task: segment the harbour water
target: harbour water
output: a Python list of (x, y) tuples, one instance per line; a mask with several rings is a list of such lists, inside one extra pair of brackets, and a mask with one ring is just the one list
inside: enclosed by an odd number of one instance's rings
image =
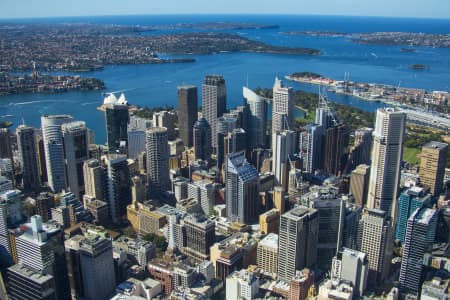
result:
[[(108, 91), (127, 90), (125, 93), (130, 103), (143, 106), (177, 105), (177, 86), (183, 84), (193, 84), (201, 87), (202, 78), (207, 74), (224, 74), (227, 86), (227, 107), (233, 107), (242, 103), (242, 86), (248, 84), (249, 88), (262, 87), (272, 87), (275, 76), (283, 77), (294, 72), (307, 71), (315, 72), (331, 78), (343, 79), (345, 71), (350, 74), (350, 79), (361, 82), (373, 82), (434, 90), (449, 90), (450, 78), (450, 49), (415, 47), (416, 52), (400, 52), (401, 46), (370, 45), (356, 44), (343, 37), (326, 37), (279, 34), (288, 31), (331, 31), (351, 33), (356, 32), (397, 31), (436, 33), (450, 33), (450, 20), (377, 18), (321, 16), (248, 16), (244, 15), (224, 16), (201, 16), (146, 16), (70, 18), (13, 20), (13, 22), (75, 22), (111, 24), (133, 24), (148, 25), (221, 21), (280, 25), (275, 29), (222, 30), (222, 31), (240, 34), (251, 39), (260, 40), (273, 45), (317, 48), (323, 53), (318, 56), (304, 56), (249, 53), (224, 53), (208, 55), (193, 55), (196, 63), (174, 64), (132, 65), (108, 66), (100, 71), (79, 74), (83, 76), (96, 77), (104, 80)], [(52, 114), (69, 113), (77, 119), (86, 121), (88, 127), (96, 132), (96, 142), (101, 143), (105, 142), (104, 114), (96, 109), (102, 103), (102, 90), (89, 92), (73, 92), (58, 94), (32, 94), (5, 96), (0, 98), (0, 120), (10, 120), (16, 125), (22, 122), (39, 127), (41, 114)], [(329, 93), (330, 100), (340, 103), (350, 104), (368, 111), (373, 111), (385, 104), (365, 101), (349, 96)], [(295, 88), (317, 93), (319, 87), (295, 82), (285, 82)], [(411, 70), (409, 66), (416, 63), (425, 64), (430, 68), (424, 70)], [(153, 31), (145, 34), (157, 34), (188, 31), (184, 29), (173, 31)]]

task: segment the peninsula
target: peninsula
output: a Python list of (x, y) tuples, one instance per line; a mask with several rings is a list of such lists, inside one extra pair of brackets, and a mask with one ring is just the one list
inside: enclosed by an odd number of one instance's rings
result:
[(248, 52), (301, 55), (316, 55), (321, 52), (315, 49), (305, 48), (293, 48), (274, 46), (258, 41), (251, 40), (236, 34), (202, 32), (198, 33), (187, 33), (143, 35), (140, 33), (153, 29), (148, 27), (128, 26), (81, 25), (63, 24), (44, 25), (34, 24), (9, 24), (0, 26), (1, 45), (0, 50), (0, 71), (29, 71), (34, 70), (57, 71), (89, 71), (99, 69), (106, 65), (123, 64), (185, 63), (196, 61), (191, 57), (162, 58), (157, 54), (175, 54), (179, 55), (202, 54), (209, 54), (227, 52)]
[(103, 81), (95, 78), (85, 78), (78, 76), (61, 76), (42, 75), (36, 71), (28, 75), (12, 75), (4, 72), (0, 72), (0, 96), (12, 94), (33, 93), (44, 93), (65, 92), (75, 90), (97, 90), (104, 89), (105, 85)]
[[(300, 35), (324, 37), (342, 37), (347, 38), (353, 42), (364, 44), (384, 45), (413, 46), (420, 46), (442, 48), (450, 48), (450, 34), (435, 34), (423, 33), (401, 32), (383, 32), (361, 33), (350, 33), (327, 31), (291, 31), (289, 32), (281, 32), (278, 34), (291, 35)], [(415, 52), (415, 50), (410, 48), (402, 48), (400, 52)]]

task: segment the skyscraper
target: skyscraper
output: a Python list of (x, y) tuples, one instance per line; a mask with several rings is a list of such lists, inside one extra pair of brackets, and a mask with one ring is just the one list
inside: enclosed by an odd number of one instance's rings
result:
[(315, 124), (310, 124), (305, 131), (300, 133), (300, 153), (303, 160), (304, 170), (308, 173), (313, 173), (317, 170), (322, 169), (323, 165), (322, 151), (323, 145), (323, 126)]
[(281, 130), (276, 132), (273, 136), (274, 139), (273, 144), (274, 145), (273, 152), (273, 171), (275, 178), (275, 185), (279, 185), (283, 187), (285, 191), (288, 190), (288, 183), (289, 161), (289, 157), (295, 153), (297, 146), (296, 140), (297, 132), (290, 130)]
[(391, 108), (377, 110), (375, 131), (374, 132), (374, 142), (372, 154), (371, 176), (370, 177), (368, 199), (367, 203), (369, 208), (376, 208), (386, 211), (392, 218), (394, 222), (396, 221), (397, 199), (399, 190), (400, 174), (400, 165), (402, 157), (404, 141), (406, 114), (395, 110)]
[(346, 155), (345, 155), (349, 140), (349, 130), (345, 125), (341, 124), (339, 125), (331, 127), (326, 130), (325, 137), (324, 169), (328, 174), (336, 175), (340, 175), (345, 167), (346, 161)]
[(137, 159), (139, 154), (145, 151), (145, 131), (135, 130), (131, 131), (128, 131), (128, 157), (132, 159)]
[(112, 243), (110, 239), (103, 238), (97, 235), (93, 235), (87, 237), (82, 243), (80, 249), (80, 260), (83, 286), (85, 299), (109, 299), (114, 293), (116, 285), (112, 247)]
[(360, 128), (355, 131), (355, 135), (354, 144), (350, 151), (348, 169), (344, 172), (349, 172), (357, 166), (363, 164), (370, 165), (371, 161), (371, 153), (372, 143), (373, 137), (372, 139), (373, 128)]
[(188, 147), (193, 147), (193, 125), (197, 119), (198, 109), (198, 92), (196, 86), (188, 85), (178, 86), (178, 124), (180, 136), (184, 143)]
[(317, 257), (317, 248), (319, 225), (319, 218), (317, 210), (308, 208), (302, 206), (298, 206), (280, 216), (280, 223), (278, 249), (278, 278), (288, 282), (293, 278), (298, 270), (315, 265)]
[(257, 262), (258, 268), (267, 273), (273, 274), (277, 273), (278, 247), (278, 235), (274, 233), (270, 233), (262, 239), (258, 244), (257, 249)]
[(106, 195), (105, 202), (108, 203), (110, 215), (112, 222), (117, 224), (126, 219), (126, 209), (127, 205), (131, 204), (131, 179), (127, 160), (125, 155), (115, 154), (109, 154), (101, 157), (104, 165), (105, 165), (106, 171)]
[(54, 223), (47, 223), (43, 224), (41, 216), (35, 215), (30, 218), (30, 223), (22, 225), (24, 233), (16, 238), (16, 244), (19, 261), (20, 264), (43, 276), (52, 275), (56, 292), (56, 299), (67, 299), (70, 293), (64, 251), (63, 235), (61, 229)]
[(358, 250), (366, 254), (367, 255), (369, 271), (368, 280), (369, 285), (375, 285), (384, 281), (389, 272), (390, 263), (392, 255), (392, 225), (389, 219), (387, 212), (376, 209), (365, 209), (359, 223), (358, 232)]
[(422, 281), (423, 257), (426, 251), (431, 251), (433, 245), (437, 220), (437, 212), (435, 210), (424, 207), (422, 208), (416, 209), (408, 220), (406, 232), (400, 271), (400, 276), (399, 280), (401, 287), (407, 291), (417, 295), (421, 287)]
[(170, 111), (161, 111), (153, 113), (153, 127), (164, 127), (167, 129), (168, 137), (169, 140), (174, 140), (176, 136), (175, 135), (175, 127), (176, 115), (174, 112)]
[(193, 131), (192, 129), (193, 134), (194, 156), (196, 160), (199, 159), (203, 160), (210, 161), (212, 152), (211, 145), (211, 128), (209, 124), (206, 119), (202, 117), (195, 122), (193, 126)]
[(224, 77), (220, 75), (207, 75), (204, 79), (202, 87), (202, 115), (210, 125), (211, 131), (213, 152), (215, 152), (217, 147), (217, 143), (216, 128), (217, 118), (221, 116), (226, 110), (226, 89)]
[(83, 163), (83, 173), (84, 181), (85, 195), (91, 196), (98, 200), (104, 200), (106, 193), (105, 168), (100, 164), (99, 160), (94, 158), (87, 160)]
[(273, 88), (273, 95), (272, 118), (272, 137), (278, 131), (286, 129), (293, 129), (294, 123), (294, 93), (293, 88), (284, 86), (282, 81), (276, 77), (275, 82)]
[(159, 198), (163, 192), (170, 190), (169, 171), (169, 150), (167, 129), (162, 127), (156, 127), (154, 128), (147, 129), (146, 136), (147, 169), (147, 179), (149, 198)]
[(184, 218), (184, 224), (186, 232), (186, 244), (185, 251), (187, 255), (199, 261), (206, 260), (209, 258), (210, 251), (210, 247), (214, 244), (215, 240), (215, 222), (204, 217), (188, 216)]
[(35, 128), (26, 126), (21, 124), (16, 130), (18, 148), (19, 152), (19, 156), (21, 161), (22, 175), (22, 183), (25, 190), (38, 191), (40, 188), (40, 178), (38, 162), (38, 156), (37, 144), (35, 133)]
[(267, 117), (268, 105), (265, 99), (259, 96), (250, 89), (246, 87), (243, 87), (243, 94), (244, 100), (248, 106), (249, 110), (248, 119), (248, 131), (249, 137), (248, 144), (251, 149), (259, 147), (264, 147), (266, 143), (265, 139), (266, 135), (266, 129)]
[(338, 251), (337, 255), (333, 259), (332, 264), (331, 275), (331, 279), (339, 281), (344, 280), (352, 283), (354, 289), (353, 291), (356, 295), (361, 296), (364, 294), (367, 284), (368, 270), (368, 266), (367, 255), (359, 251), (347, 248), (343, 248)]
[(421, 183), (426, 186), (430, 187), (433, 196), (438, 196), (442, 190), (446, 162), (448, 155), (448, 144), (440, 142), (432, 141), (423, 146), (422, 150), (420, 168), (419, 174)]
[(357, 166), (356, 169), (351, 172), (350, 183), (350, 192), (353, 196), (356, 204), (361, 206), (365, 206), (368, 194), (368, 187), (370, 175), (370, 166), (362, 164)]
[[(122, 146), (127, 147), (128, 141), (127, 133), (127, 129), (129, 121), (129, 117), (128, 108), (126, 104), (113, 103), (105, 103), (105, 109), (106, 127), (108, 150), (110, 152), (115, 152), (119, 150)], [(125, 142), (125, 144), (121, 146), (121, 142)], [(121, 97), (122, 99), (123, 93)]]
[(395, 239), (400, 241), (403, 244), (405, 241), (405, 236), (407, 228), (408, 221), (413, 212), (417, 210), (416, 209), (424, 207), (431, 207), (432, 199), (429, 189), (425, 189), (420, 187), (414, 186), (402, 192), (399, 197), (398, 204), (398, 212), (396, 225), (395, 232)]
[(224, 157), (230, 153), (245, 151), (247, 148), (247, 133), (241, 128), (238, 128), (234, 129), (230, 132), (224, 138)]
[(23, 208), (22, 204), (23, 202), (23, 194), (18, 190), (5, 191), (7, 192), (0, 193), (0, 262), (3, 266), (7, 266), (12, 264), (12, 258), (14, 255), (14, 251), (9, 238), (9, 228), (14, 228), (20, 225), (23, 220), (22, 212)]
[(48, 183), (50, 188), (54, 193), (58, 193), (65, 189), (66, 189), (66, 171), (64, 159), (64, 152), (63, 137), (61, 129), (61, 125), (74, 121), (72, 117), (68, 115), (45, 115), (41, 117), (41, 124), (43, 137)]
[(0, 158), (5, 158), (12, 159), (13, 157), (12, 153), (12, 149), (10, 133), (9, 129), (5, 128), (0, 128)]
[(226, 182), (225, 195), (226, 199), (227, 215), (228, 220), (240, 222), (246, 224), (257, 221), (259, 211), (258, 190), (259, 176), (257, 170), (249, 163), (247, 161), (243, 152), (229, 153), (227, 160), (225, 180)]
[(71, 122), (62, 125), (63, 138), (67, 177), (67, 183), (70, 191), (80, 199), (84, 191), (83, 164), (89, 157), (88, 147), (89, 143), (88, 130), (85, 125), (85, 122)]

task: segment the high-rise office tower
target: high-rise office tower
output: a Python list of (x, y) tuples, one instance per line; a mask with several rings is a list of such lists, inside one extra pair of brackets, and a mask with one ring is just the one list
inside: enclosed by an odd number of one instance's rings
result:
[(368, 194), (368, 189), (370, 174), (370, 166), (362, 164), (357, 166), (356, 169), (351, 172), (350, 183), (350, 194), (354, 196), (355, 203), (361, 206), (365, 206)]
[(111, 219), (113, 223), (119, 223), (126, 219), (126, 209), (127, 205), (131, 204), (131, 179), (126, 156), (118, 154), (109, 154), (101, 157), (106, 169), (106, 196), (104, 200), (108, 203)]
[(209, 259), (210, 247), (214, 244), (215, 240), (215, 223), (211, 220), (204, 217), (188, 216), (184, 218), (184, 225), (186, 233), (186, 242), (185, 253), (189, 256), (200, 261)]
[(173, 140), (176, 138), (175, 133), (175, 126), (174, 126), (176, 119), (176, 115), (174, 112), (170, 111), (158, 111), (160, 112), (155, 112), (153, 115), (153, 127), (164, 127), (167, 129), (168, 137), (169, 140)]
[(273, 274), (277, 273), (278, 247), (278, 235), (274, 233), (270, 233), (265, 237), (258, 243), (257, 250), (257, 264), (258, 268), (267, 273)]
[(246, 224), (257, 221), (259, 211), (258, 190), (259, 176), (257, 170), (249, 163), (247, 161), (243, 152), (229, 153), (227, 160), (225, 180), (226, 182), (225, 194), (228, 220), (240, 222)]
[(408, 223), (405, 238), (405, 243), (403, 249), (403, 254), (401, 264), (399, 281), (401, 287), (407, 291), (417, 295), (420, 289), (422, 282), (423, 257), (426, 251), (431, 252), (434, 240), (437, 221), (437, 211), (426, 207), (422, 207), (415, 210), (408, 220)]
[(275, 82), (273, 88), (273, 95), (272, 118), (272, 136), (281, 130), (288, 129), (293, 129), (294, 121), (294, 93), (293, 88), (289, 87), (285, 87), (280, 79), (275, 78)]
[(279, 185), (283, 187), (286, 192), (288, 188), (289, 157), (295, 153), (297, 146), (296, 140), (297, 132), (290, 130), (281, 130), (276, 132), (273, 136), (273, 146), (274, 144), (273, 153), (273, 171), (275, 178), (275, 185)]
[(306, 130), (300, 134), (300, 153), (303, 160), (304, 170), (308, 173), (313, 173), (317, 170), (322, 169), (323, 165), (322, 149), (323, 147), (323, 126), (315, 124), (310, 124), (312, 125), (308, 125)]
[(355, 295), (360, 296), (364, 294), (367, 284), (368, 270), (368, 266), (367, 255), (359, 251), (347, 248), (343, 248), (338, 251), (337, 255), (333, 258), (331, 272), (331, 276), (332, 280), (342, 281), (340, 280), (351, 282), (354, 289), (353, 291)]
[(47, 223), (43, 224), (41, 216), (35, 215), (30, 218), (30, 223), (22, 225), (24, 233), (16, 238), (16, 244), (19, 263), (24, 266), (33, 270), (41, 275), (52, 275), (54, 280), (56, 293), (56, 299), (67, 299), (70, 294), (64, 251), (63, 235), (61, 229), (55, 223)]
[(115, 290), (115, 276), (112, 243), (110, 239), (103, 238), (99, 236), (88, 236), (82, 243), (80, 249), (80, 258), (81, 272), (85, 299), (109, 299), (113, 294)]
[(362, 164), (371, 165), (371, 159), (372, 139), (373, 128), (360, 128), (355, 131), (355, 135), (354, 144), (350, 151), (348, 167), (344, 172), (347, 173), (354, 169), (358, 165)]
[(295, 276), (296, 270), (300, 270), (306, 267), (310, 267), (316, 264), (317, 256), (317, 249), (319, 226), (319, 218), (317, 210), (301, 206), (298, 206), (283, 214), (280, 218), (279, 238), (278, 247), (278, 278), (288, 282)]
[(23, 125), (20, 125), (16, 130), (18, 150), (19, 150), (19, 156), (21, 161), (22, 175), (22, 184), (24, 189), (28, 191), (38, 191), (40, 188), (40, 178), (38, 160), (38, 152), (37, 148), (35, 132), (35, 128)]
[(47, 192), (42, 192), (37, 196), (35, 200), (36, 210), (36, 214), (41, 216), (43, 221), (46, 222), (50, 219), (51, 219), (51, 208), (53, 208), (55, 203), (53, 195)]
[(66, 170), (64, 158), (64, 152), (63, 137), (61, 129), (61, 125), (74, 121), (72, 117), (68, 115), (45, 115), (41, 117), (41, 123), (43, 138), (48, 183), (50, 188), (54, 193), (58, 193), (65, 189), (66, 189)]
[(85, 122), (77, 121), (63, 124), (62, 127), (66, 168), (67, 183), (70, 191), (80, 199), (84, 191), (83, 164), (89, 157), (88, 147), (89, 141), (88, 130), (85, 125)]
[(213, 151), (215, 152), (217, 145), (216, 126), (217, 120), (226, 110), (226, 89), (224, 77), (220, 75), (208, 75), (203, 79), (202, 92), (202, 115), (206, 120), (209, 124), (211, 128), (212, 143)]
[(12, 151), (12, 147), (10, 133), (9, 129), (5, 128), (0, 128), (0, 158), (6, 158), (11, 159), (13, 158)]
[(243, 87), (243, 94), (244, 100), (249, 108), (248, 121), (248, 132), (249, 136), (248, 145), (251, 149), (259, 147), (264, 147), (266, 143), (265, 139), (266, 137), (266, 127), (267, 119), (268, 105), (265, 99), (259, 96), (250, 89), (246, 87)]
[(324, 190), (312, 190), (301, 197), (301, 204), (314, 209), (318, 211), (319, 219), (319, 227), (317, 247), (318, 251), (318, 263), (322, 266), (328, 264), (337, 251), (342, 246), (345, 211), (345, 204), (338, 194), (328, 193)]
[(65, 252), (70, 289), (72, 297), (76, 299), (84, 297), (84, 291), (82, 275), (81, 268), (81, 260), (80, 251), (82, 242), (85, 240), (85, 237), (81, 235), (76, 235), (64, 241), (65, 248)]
[(445, 170), (446, 161), (448, 156), (448, 144), (440, 142), (432, 141), (423, 146), (422, 150), (420, 168), (419, 174), (421, 183), (426, 186), (430, 187), (433, 196), (438, 196), (442, 190)]
[(140, 202), (140, 203), (144, 202), (147, 198), (147, 191), (146, 187), (145, 182), (140, 176), (135, 176), (131, 178), (132, 184), (131, 190), (132, 192), (132, 202)]
[(147, 129), (146, 136), (147, 169), (147, 179), (149, 198), (159, 198), (163, 192), (170, 190), (169, 169), (169, 151), (167, 130), (162, 127), (153, 128)]
[(402, 158), (405, 130), (406, 114), (395, 110), (391, 108), (377, 110), (372, 157), (371, 173), (370, 177), (368, 197), (368, 207), (380, 209), (386, 211), (392, 218), (394, 222), (396, 221), (397, 199), (399, 190), (400, 174), (400, 165)]
[(20, 264), (16, 264), (8, 268), (8, 294), (9, 298), (3, 298), (1, 299), (19, 300), (52, 299), (58, 299), (55, 290), (56, 286), (55, 285), (54, 276), (47, 274), (41, 274), (33, 269)]
[(137, 159), (139, 154), (145, 151), (145, 131), (134, 130), (132, 131), (128, 131), (128, 157), (132, 159)]
[(196, 86), (188, 85), (178, 86), (178, 124), (180, 136), (184, 143), (189, 148), (193, 146), (193, 126), (197, 119), (198, 111), (198, 91)]
[(216, 186), (206, 179), (201, 181), (196, 181), (187, 184), (188, 193), (188, 197), (196, 199), (199, 202), (204, 214), (209, 216), (213, 210), (215, 203)]
[(426, 207), (431, 207), (432, 203), (432, 196), (429, 192), (429, 189), (425, 189), (421, 187), (414, 186), (400, 193), (398, 204), (398, 212), (396, 225), (395, 232), (395, 239), (400, 241), (403, 244), (405, 241), (405, 236), (407, 228), (408, 221), (410, 217), (415, 210), (419, 208)]
[[(108, 102), (105, 98), (105, 109), (106, 127), (108, 150), (110, 152), (114, 152), (119, 151), (122, 147), (127, 147), (128, 141), (127, 133), (127, 129), (129, 121), (129, 117), (128, 108), (126, 104), (122, 104), (114, 101)], [(112, 96), (116, 97), (112, 94), (106, 99), (108, 99)], [(120, 98), (122, 98), (123, 94), (122, 95)]]
[(224, 158), (229, 154), (227, 153), (232, 153), (241, 151), (245, 151), (247, 148), (247, 133), (241, 128), (237, 128), (233, 130), (234, 131), (228, 133), (224, 138)]
[(14, 255), (14, 250), (9, 238), (9, 228), (14, 228), (20, 225), (23, 220), (22, 212), (23, 208), (22, 204), (23, 202), (23, 194), (18, 190), (12, 190), (0, 193), (0, 264), (3, 266), (8, 266), (12, 264), (12, 259)]
[(227, 137), (229, 133), (233, 132), (234, 129), (240, 128), (238, 124), (238, 120), (235, 116), (228, 114), (224, 114), (217, 119), (216, 127), (217, 143), (217, 147), (215, 152), (216, 156), (217, 165), (218, 169), (221, 169), (223, 164), (225, 160), (226, 151), (225, 146), (225, 137)]
[(98, 200), (104, 200), (106, 194), (105, 175), (105, 168), (100, 164), (99, 160), (94, 158), (87, 160), (83, 163), (83, 171), (85, 194), (86, 195), (93, 197)]
[(358, 226), (358, 250), (366, 254), (367, 255), (369, 271), (368, 283), (373, 285), (381, 283), (389, 273), (390, 262), (392, 255), (392, 226), (387, 212), (376, 209), (365, 209)]
[(326, 130), (325, 137), (324, 169), (328, 173), (334, 175), (340, 175), (344, 169), (346, 162), (347, 164), (346, 150), (349, 140), (349, 136), (350, 132), (346, 126), (342, 124), (330, 127)]
[(206, 119), (202, 117), (195, 122), (193, 126), (193, 136), (194, 156), (196, 160), (199, 159), (203, 160), (210, 161), (211, 157), (212, 150), (211, 145), (211, 128), (209, 124)]
[(36, 138), (37, 148), (38, 154), (37, 152), (39, 170), (41, 183), (43, 182), (47, 182), (48, 181), (47, 174), (45, 152), (44, 142), (43, 138), (42, 129), (40, 130), (36, 129)]

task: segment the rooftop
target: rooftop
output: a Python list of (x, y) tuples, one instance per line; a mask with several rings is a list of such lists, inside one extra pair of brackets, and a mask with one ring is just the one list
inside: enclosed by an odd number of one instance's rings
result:
[(436, 141), (431, 141), (429, 142), (422, 147), (426, 148), (430, 148), (435, 149), (442, 150), (447, 147), (449, 146), (447, 145), (449, 144)]
[(269, 233), (268, 235), (259, 242), (259, 246), (262, 246), (270, 248), (278, 249), (278, 235), (274, 233)]

